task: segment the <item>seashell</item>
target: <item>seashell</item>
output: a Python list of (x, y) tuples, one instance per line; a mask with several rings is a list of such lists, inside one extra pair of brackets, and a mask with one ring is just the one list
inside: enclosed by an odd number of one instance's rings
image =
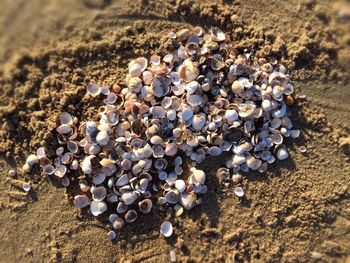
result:
[(177, 190), (181, 193), (185, 191), (186, 187), (186, 185), (184, 181), (185, 180), (179, 179), (175, 181), (175, 186)]
[(27, 158), (26, 160), (26, 164), (30, 165), (28, 166), (33, 166), (35, 164), (39, 163), (39, 159), (38, 159), (37, 155), (33, 154), (30, 154)]
[(105, 188), (106, 187), (100, 186), (99, 187), (93, 188), (92, 191), (92, 197), (94, 201), (101, 201), (107, 196), (107, 192)]
[(113, 161), (108, 158), (103, 158), (100, 162), (100, 163), (102, 167), (106, 167), (111, 169), (115, 166), (114, 161)]
[(256, 106), (255, 104), (245, 103), (243, 104), (239, 104), (238, 106), (239, 116), (243, 118), (247, 118), (253, 114), (256, 108)]
[(107, 204), (105, 202), (101, 201), (94, 201), (96, 200), (92, 201), (90, 206), (90, 210), (92, 214), (92, 215), (96, 216), (100, 215), (106, 211), (107, 209)]
[(285, 103), (282, 103), (282, 105), (280, 109), (272, 111), (272, 117), (277, 118), (281, 118), (285, 116), (286, 112), (286, 110), (287, 108)]
[(156, 159), (153, 163), (155, 168), (159, 170), (165, 169), (167, 165), (167, 161), (163, 158), (159, 158), (161, 159)]
[(166, 145), (165, 152), (164, 152), (166, 156), (173, 156), (177, 153), (178, 149), (177, 145), (174, 143), (169, 143)]
[(197, 36), (202, 36), (204, 31), (204, 29), (202, 27), (198, 26), (197, 26), (193, 28), (192, 32)]
[(289, 155), (287, 149), (285, 145), (280, 145), (280, 146), (276, 148), (276, 156), (279, 160), (283, 160), (287, 159)]
[(281, 126), (282, 122), (283, 121), (279, 118), (273, 118), (271, 121), (270, 126), (275, 129), (279, 128)]
[(182, 165), (183, 162), (181, 156), (177, 156), (174, 160), (174, 164), (175, 166), (179, 166)]
[(83, 208), (89, 205), (90, 203), (90, 199), (85, 195), (78, 195), (74, 197), (74, 201), (73, 202), (76, 207), (81, 209), (82, 208)]
[(158, 145), (163, 143), (163, 139), (159, 136), (157, 135), (155, 135), (151, 137), (150, 142), (155, 145)]
[(116, 237), (116, 233), (112, 230), (110, 230), (107, 234), (108, 239), (110, 240), (114, 240)]
[(167, 202), (171, 204), (175, 204), (179, 202), (179, 197), (178, 193), (177, 193), (174, 191), (169, 191), (165, 194), (164, 198), (165, 196), (166, 202)]
[(244, 195), (244, 191), (242, 187), (235, 187), (234, 190), (235, 195), (239, 197), (243, 197)]
[(192, 107), (201, 105), (202, 101), (202, 97), (198, 95), (194, 94), (187, 96), (187, 101)]
[(79, 182), (79, 186), (80, 188), (83, 192), (87, 192), (90, 188), (90, 186), (88, 184), (86, 180), (82, 180)]
[(64, 187), (68, 187), (70, 185), (70, 181), (66, 176), (62, 178), (61, 179), (61, 183)]
[(298, 138), (300, 135), (300, 130), (290, 130), (290, 136), (293, 138)]
[(118, 229), (122, 229), (124, 227), (125, 223), (123, 219), (123, 217), (122, 219), (119, 215), (117, 218), (116, 217), (113, 224), (113, 228)]
[(180, 203), (183, 207), (187, 211), (193, 208), (196, 204), (197, 199), (195, 195), (191, 194), (186, 193), (188, 192), (182, 192), (180, 196)]
[(101, 130), (103, 131), (98, 132), (97, 137), (96, 135), (96, 140), (98, 144), (103, 145), (107, 145), (109, 141), (110, 137), (107, 131)]
[(189, 134), (187, 137), (186, 142), (189, 146), (194, 147), (198, 145), (199, 143), (198, 138), (196, 134)]
[(136, 201), (138, 197), (138, 195), (134, 192), (127, 192), (123, 193), (121, 197), (122, 199), (126, 205), (130, 205)]
[(262, 162), (261, 160), (254, 158), (256, 157), (250, 156), (248, 158), (247, 156), (246, 162), (247, 166), (252, 170), (256, 170), (261, 166)]
[(191, 60), (192, 59), (185, 59), (182, 64), (179, 66), (178, 71), (180, 78), (186, 82), (189, 82), (194, 80), (197, 78), (199, 74), (199, 70), (196, 66)]
[(167, 111), (167, 117), (169, 121), (173, 121), (175, 120), (177, 116), (176, 115), (176, 111), (174, 109), (170, 109), (172, 110)]
[(36, 154), (38, 159), (41, 160), (41, 159), (46, 157), (45, 149), (43, 147), (39, 147), (41, 148), (38, 148)]
[(30, 184), (26, 182), (24, 182), (22, 186), (22, 188), (25, 192), (29, 192), (31, 188)]
[(231, 178), (233, 183), (236, 184), (241, 182), (242, 180), (242, 175), (238, 173), (237, 173), (233, 175), (232, 176)]
[(81, 168), (83, 172), (83, 173), (88, 174), (90, 174), (92, 172), (91, 157), (92, 156), (86, 156), (81, 164)]
[(102, 174), (100, 174), (98, 175), (93, 177), (93, 182), (95, 185), (99, 185), (103, 183), (105, 180), (106, 176)]
[(43, 167), (43, 173), (50, 175), (53, 174), (55, 169), (53, 165), (49, 164), (45, 165)]
[(206, 115), (203, 113), (199, 114), (197, 114), (193, 116), (192, 123), (192, 127), (194, 131), (199, 132), (204, 126), (206, 122)]
[(181, 118), (185, 121), (190, 120), (193, 116), (193, 110), (189, 108), (184, 108), (181, 114)]
[(164, 109), (162, 108), (164, 107), (159, 106), (155, 106), (150, 108), (150, 113), (153, 114), (154, 119), (155, 118), (159, 118), (159, 119), (165, 116), (166, 113)]
[(124, 218), (127, 223), (131, 223), (135, 221), (136, 221), (137, 217), (137, 212), (133, 209), (129, 210), (125, 215)]
[(192, 94), (196, 92), (196, 91), (199, 87), (199, 83), (196, 81), (192, 81), (188, 83), (185, 86), (185, 90), (186, 90), (188, 94)]
[(77, 143), (73, 141), (68, 141), (67, 146), (68, 150), (72, 153), (74, 154), (78, 153), (79, 147)]
[(281, 97), (283, 96), (284, 92), (284, 87), (277, 85), (273, 87), (272, 92), (273, 97), (277, 100)]
[(93, 97), (94, 97), (98, 96), (101, 92), (101, 90), (100, 86), (96, 85), (98, 84), (91, 83), (87, 85), (87, 93)]
[(54, 169), (54, 173), (57, 177), (62, 178), (66, 175), (67, 169), (68, 168), (64, 165), (59, 165)]
[(302, 145), (303, 146), (298, 147), (298, 149), (301, 153), (305, 153), (307, 150), (306, 146)]
[(215, 27), (212, 27), (210, 30), (210, 32), (211, 40), (216, 42), (220, 42), (225, 40), (226, 38), (225, 34), (219, 29)]
[(117, 206), (116, 211), (121, 214), (126, 212), (128, 209), (128, 205), (124, 204), (126, 203), (120, 202), (119, 202)]
[(226, 120), (230, 123), (234, 122), (234, 121), (238, 120), (238, 115), (237, 111), (233, 109), (234, 110), (226, 110), (225, 115)]
[(240, 165), (246, 162), (246, 157), (243, 155), (235, 154), (237, 155), (234, 155), (232, 162), (233, 165)]
[(212, 156), (218, 156), (222, 153), (222, 149), (220, 147), (216, 146), (213, 146), (209, 148), (209, 154)]
[(173, 228), (172, 224), (168, 221), (164, 221), (161, 225), (160, 229), (160, 233), (164, 236), (166, 237), (170, 237), (173, 233)]
[(197, 169), (192, 167), (190, 170), (191, 170), (193, 177), (194, 177), (196, 182), (198, 182), (198, 183), (203, 185), (205, 182), (205, 175), (204, 171)]
[(277, 145), (279, 145), (283, 143), (283, 137), (282, 135), (278, 133), (273, 133), (275, 134), (271, 134), (270, 137), (273, 143)]
[(183, 214), (184, 210), (182, 206), (178, 204), (177, 203), (174, 207), (176, 217), (177, 216), (181, 216)]
[(163, 181), (165, 181), (167, 178), (168, 174), (166, 172), (162, 171), (163, 172), (159, 172), (158, 178)]
[(270, 100), (263, 100), (261, 106), (261, 108), (265, 111), (270, 111), (272, 109), (272, 105)]
[(145, 214), (149, 213), (151, 210), (153, 206), (153, 204), (151, 200), (149, 199), (145, 199), (141, 201), (138, 204), (140, 212), (144, 213)]

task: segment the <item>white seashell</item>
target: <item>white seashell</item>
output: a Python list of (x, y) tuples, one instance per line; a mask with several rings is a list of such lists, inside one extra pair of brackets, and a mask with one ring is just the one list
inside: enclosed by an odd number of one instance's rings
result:
[(266, 99), (267, 100), (263, 100), (261, 106), (261, 108), (265, 111), (269, 111), (273, 108), (272, 107), (271, 101)]
[(281, 118), (285, 116), (287, 107), (285, 103), (283, 101), (281, 108), (277, 110), (272, 111), (272, 117), (277, 118), (275, 117), (280, 118)]
[(100, 174), (98, 175), (93, 177), (93, 182), (95, 185), (99, 185), (103, 183), (105, 180), (106, 176), (102, 174)]
[(172, 224), (168, 221), (164, 221), (161, 225), (160, 229), (160, 233), (162, 234), (166, 237), (170, 237), (173, 233), (173, 229)]
[(233, 123), (231, 122), (238, 120), (238, 114), (236, 110), (226, 110), (225, 115), (225, 117), (229, 123)]
[(116, 237), (116, 233), (112, 230), (110, 230), (107, 234), (108, 239), (110, 240), (114, 240)]
[(163, 143), (163, 139), (159, 136), (157, 135), (155, 135), (151, 137), (150, 142), (155, 145), (158, 145)]
[(199, 87), (199, 83), (196, 81), (192, 81), (188, 83), (185, 86), (185, 90), (186, 90), (188, 94), (192, 94), (195, 93), (195, 92), (198, 88)]
[(183, 214), (184, 210), (184, 209), (181, 205), (177, 204), (174, 206), (175, 214), (177, 216), (181, 216)]
[(129, 67), (129, 73), (131, 77), (139, 77), (141, 75), (142, 71), (141, 67), (138, 63), (134, 62), (133, 61)]
[(300, 135), (300, 130), (290, 130), (290, 136), (293, 138), (298, 138)]
[(179, 179), (175, 181), (175, 186), (178, 190), (180, 193), (184, 192), (186, 188), (186, 185), (184, 181), (185, 180)]
[(243, 197), (244, 195), (244, 191), (242, 187), (235, 187), (234, 189), (234, 193), (239, 197)]
[(246, 157), (243, 155), (235, 154), (237, 155), (234, 155), (232, 162), (233, 165), (240, 165), (246, 162)]
[(37, 157), (39, 160), (45, 157), (46, 157), (45, 149), (42, 147), (41, 147), (37, 149), (37, 154), (36, 152)]
[(174, 121), (176, 118), (176, 111), (174, 109), (170, 109), (172, 110), (167, 111), (167, 117), (170, 121)]
[(279, 146), (281, 147), (278, 147), (277, 151), (276, 156), (279, 160), (283, 160), (287, 159), (289, 155), (288, 154), (287, 148), (283, 145)]
[(255, 104), (247, 103), (243, 103), (245, 104), (240, 104), (238, 105), (239, 115), (240, 116), (243, 118), (247, 118), (251, 116), (254, 112), (256, 108), (256, 106)]
[(103, 145), (107, 145), (109, 141), (110, 137), (107, 131), (103, 130), (99, 132), (98, 133), (96, 137), (96, 140), (98, 144)]
[(92, 201), (90, 206), (90, 210), (93, 215), (96, 216), (100, 215), (106, 211), (107, 209), (107, 204), (105, 202), (101, 201)]
[(66, 175), (67, 169), (68, 168), (64, 165), (59, 165), (54, 169), (54, 173), (57, 177), (62, 178)]
[(116, 211), (121, 214), (126, 212), (128, 209), (128, 205), (124, 204), (126, 203), (120, 202), (119, 202), (117, 206), (117, 207)]
[(196, 196), (192, 194), (188, 194), (187, 192), (182, 192), (180, 196), (180, 203), (183, 207), (187, 211), (193, 208), (196, 204), (196, 200), (197, 200)]
[(201, 105), (202, 101), (202, 97), (198, 95), (194, 94), (187, 96), (187, 101), (190, 105), (194, 107), (194, 106), (198, 106)]
[(122, 219), (119, 215), (115, 220), (113, 224), (113, 228), (118, 229), (120, 229), (124, 227), (125, 223), (123, 219), (123, 217)]
[(170, 143), (166, 145), (165, 151), (165, 155), (168, 156), (173, 156), (177, 153), (178, 149), (177, 145), (174, 143)]
[(261, 160), (254, 158), (256, 157), (250, 156), (248, 157), (247, 158), (246, 163), (249, 169), (250, 168), (252, 170), (256, 170), (261, 166), (262, 162)]
[(84, 173), (86, 174), (90, 174), (92, 171), (91, 158), (90, 156), (86, 156), (81, 164), (81, 168)]
[(81, 209), (82, 208), (83, 208), (90, 204), (90, 199), (85, 195), (78, 195), (74, 197), (74, 201), (73, 202), (76, 207)]
[(200, 184), (204, 184), (205, 182), (205, 175), (204, 171), (198, 169), (192, 168), (191, 169), (192, 175), (193, 175), (197, 183), (198, 182)]
[(32, 154), (31, 154), (27, 157), (26, 162), (29, 166), (33, 166), (33, 165), (38, 163), (39, 161), (38, 157), (36, 156), (38, 155)]
[(93, 97), (94, 97), (98, 96), (101, 92), (101, 90), (100, 86), (99, 86), (96, 84), (91, 83), (87, 85), (87, 93)]
[(155, 118), (159, 118), (159, 119), (165, 116), (166, 113), (163, 107), (159, 106), (155, 106), (150, 108), (150, 113), (153, 114), (154, 119)]
[(68, 187), (70, 185), (70, 181), (66, 175), (65, 177), (61, 178), (61, 183), (64, 187)]
[(279, 118), (273, 118), (271, 121), (270, 126), (275, 129), (279, 128), (281, 126), (282, 122), (283, 121)]
[(193, 114), (193, 110), (189, 108), (184, 108), (181, 114), (181, 118), (185, 121), (190, 120), (192, 118)]
[(120, 177), (119, 177), (115, 184), (118, 188), (119, 187), (123, 186), (129, 183), (129, 178), (127, 174), (124, 174)]
[(125, 192), (124, 194), (123, 192), (121, 199), (122, 197), (122, 199), (126, 205), (129, 205), (135, 202), (138, 197), (138, 195), (134, 192)]
[(93, 188), (92, 191), (92, 197), (94, 201), (101, 201), (107, 196), (107, 192), (105, 188), (106, 187), (100, 186), (99, 187)]
[(185, 82), (189, 82), (194, 80), (198, 77), (199, 73), (199, 69), (195, 66), (193, 62), (189, 58), (185, 60), (184, 59), (183, 63), (179, 66), (178, 71), (180, 78), (184, 80)]
[(222, 149), (220, 147), (216, 146), (213, 146), (209, 148), (209, 154), (212, 156), (218, 156), (222, 153)]
[(144, 71), (142, 74), (142, 79), (145, 85), (151, 85), (153, 78), (153, 73), (150, 71)]
[(224, 41), (226, 38), (225, 34), (219, 29), (215, 27), (213, 27), (210, 29), (210, 33), (212, 41), (219, 42)]
[(281, 86), (277, 85), (273, 87), (272, 93), (274, 98), (277, 99), (281, 97), (284, 93), (284, 88)]
[(22, 186), (22, 188), (25, 192), (29, 192), (31, 188), (30, 184), (26, 182), (24, 182)]
[(202, 113), (203, 114), (197, 114), (193, 116), (192, 123), (192, 128), (195, 130), (193, 131), (199, 132), (204, 126), (206, 122), (206, 115)]
[(70, 114), (66, 112), (62, 112), (60, 115), (60, 121), (61, 125), (69, 125), (73, 124), (73, 118)]
[(166, 202), (167, 202), (171, 204), (175, 204), (178, 203), (179, 199), (179, 195), (174, 191), (169, 191), (165, 194), (164, 198), (165, 196)]

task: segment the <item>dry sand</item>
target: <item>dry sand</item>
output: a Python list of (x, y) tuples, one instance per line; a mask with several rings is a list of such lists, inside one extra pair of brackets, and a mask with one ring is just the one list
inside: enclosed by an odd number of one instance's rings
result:
[[(37, 0), (4, 0), (0, 10), (0, 157), (0, 262), (170, 262), (169, 252), (174, 249), (178, 262), (350, 262), (350, 164), (349, 138), (350, 84), (350, 3), (321, 0), (259, 1), (255, 0), (191, 1), (128, 1), (96, 0), (57, 1)], [(298, 101), (293, 108), (293, 122), (302, 129), (302, 137), (295, 142), (289, 142), (291, 159), (271, 166), (266, 174), (249, 173), (242, 182), (247, 196), (242, 200), (238, 200), (231, 189), (221, 189), (214, 177), (215, 170), (223, 164), (224, 158), (209, 161), (202, 165), (209, 176), (209, 190), (202, 205), (180, 218), (170, 219), (174, 222), (175, 236), (166, 240), (159, 233), (160, 222), (168, 217), (155, 211), (151, 215), (141, 217), (132, 225), (119, 232), (115, 243), (107, 240), (107, 220), (104, 216), (97, 220), (72, 206), (73, 188), (66, 189), (58, 186), (53, 179), (42, 177), (38, 172), (26, 177), (19, 172), (15, 179), (6, 176), (11, 167), (20, 167), (26, 155), (41, 145), (53, 149), (52, 132), (60, 111), (65, 110), (82, 117), (92, 116), (98, 103), (89, 101), (85, 95), (85, 85), (91, 81), (109, 85), (116, 83), (123, 84), (127, 62), (133, 57), (149, 55), (154, 52), (163, 53), (164, 36), (168, 31), (197, 25), (207, 28), (215, 24), (232, 36), (238, 48), (256, 49), (258, 57), (275, 57), (286, 64), (300, 93), (307, 93), (307, 99)], [(33, 189), (27, 196), (20, 188), (22, 180), (32, 181)], [(307, 145), (307, 153), (302, 154), (296, 148), (301, 145)]]

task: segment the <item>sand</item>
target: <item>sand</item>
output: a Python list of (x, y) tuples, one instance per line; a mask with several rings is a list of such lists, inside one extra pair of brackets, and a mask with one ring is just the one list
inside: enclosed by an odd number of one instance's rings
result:
[[(135, 1), (87, 0), (71, 1), (20, 0), (3, 2), (0, 12), (0, 118), (0, 262), (170, 262), (170, 251), (174, 251), (179, 262), (350, 262), (350, 126), (349, 121), (350, 81), (350, 6), (348, 2), (318, 0), (292, 1), (257, 0), (189, 1), (155, 1), (151, 0)], [(200, 167), (207, 172), (209, 189), (201, 205), (178, 219), (155, 211), (149, 215), (140, 217), (136, 222), (117, 233), (117, 239), (111, 243), (107, 238), (107, 218), (103, 217), (96, 219), (72, 206), (73, 187), (66, 189), (58, 185), (54, 179), (42, 176), (38, 171), (27, 177), (19, 171), (26, 155), (42, 145), (54, 150), (53, 131), (60, 111), (64, 110), (84, 119), (93, 116), (100, 102), (89, 100), (85, 93), (85, 85), (92, 81), (105, 85), (124, 84), (127, 63), (132, 58), (156, 53), (164, 54), (164, 37), (168, 31), (198, 25), (208, 28), (214, 25), (229, 33), (239, 49), (256, 50), (256, 56), (281, 60), (288, 67), (299, 93), (308, 95), (305, 100), (298, 100), (292, 109), (292, 120), (302, 131), (301, 139), (288, 142), (291, 158), (271, 166), (265, 174), (248, 173), (242, 182), (247, 196), (240, 201), (234, 194), (232, 188), (221, 188), (215, 178), (215, 170), (224, 164), (224, 158), (210, 159)], [(173, 222), (175, 234), (167, 240), (159, 234), (160, 223), (167, 218)], [(23, 181), (31, 182), (33, 189), (26, 195), (20, 187)], [(7, 176), (9, 169), (17, 169), (17, 175), (14, 179)], [(302, 154), (297, 148), (306, 144), (307, 152)]]

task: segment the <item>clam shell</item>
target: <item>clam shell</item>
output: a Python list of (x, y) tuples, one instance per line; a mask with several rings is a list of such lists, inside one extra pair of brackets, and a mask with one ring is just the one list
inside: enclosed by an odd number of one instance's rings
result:
[(166, 237), (170, 237), (173, 233), (173, 229), (172, 224), (168, 221), (164, 221), (161, 225), (160, 229), (160, 233), (164, 236)]
[(180, 203), (183, 207), (187, 211), (193, 208), (196, 204), (196, 200), (197, 200), (196, 196), (192, 194), (188, 194), (187, 192), (182, 192), (180, 196)]
[(177, 190), (181, 193), (185, 191), (186, 189), (186, 185), (184, 181), (185, 180), (179, 179), (175, 181), (175, 186)]
[(98, 133), (96, 137), (96, 140), (98, 144), (103, 145), (107, 145), (110, 138), (110, 137), (107, 131), (103, 130), (99, 132)]
[(165, 151), (165, 155), (168, 156), (172, 156), (176, 155), (176, 154), (178, 150), (178, 148), (176, 144), (174, 143), (170, 143), (166, 145)]
[(151, 210), (153, 206), (152, 201), (149, 199), (145, 199), (141, 201), (138, 204), (140, 212), (144, 213), (145, 214), (149, 213)]
[(101, 93), (101, 89), (100, 86), (96, 85), (98, 84), (91, 83), (89, 84), (88, 84), (86, 89), (88, 94), (92, 96), (92, 97), (96, 97), (97, 96)]
[(192, 107), (201, 105), (202, 101), (202, 97), (198, 95), (194, 94), (187, 96), (187, 101)]
[(235, 187), (234, 190), (235, 195), (239, 197), (243, 197), (244, 195), (244, 191), (242, 187)]
[(92, 193), (92, 197), (94, 201), (102, 201), (107, 196), (107, 192), (105, 188), (106, 187), (100, 186), (99, 187), (93, 188)]
[(130, 205), (132, 204), (137, 200), (138, 196), (135, 192), (126, 192), (122, 194), (121, 198), (126, 205)]
[(256, 105), (254, 104), (248, 103), (250, 104), (246, 103), (243, 103), (245, 104), (239, 104), (238, 107), (239, 112), (239, 116), (243, 118), (247, 118), (251, 116), (254, 112), (256, 108)]
[(181, 114), (181, 118), (185, 121), (190, 120), (192, 118), (193, 114), (193, 110), (189, 108), (184, 108)]
[(279, 160), (283, 160), (287, 159), (289, 155), (287, 149), (285, 145), (282, 145), (278, 147), (276, 152), (276, 156)]
[(126, 203), (120, 202), (119, 202), (117, 206), (117, 207), (116, 211), (121, 214), (126, 212), (128, 209), (128, 205), (124, 204)]
[(167, 202), (171, 204), (175, 204), (179, 202), (179, 197), (178, 193), (177, 193), (174, 191), (169, 191), (165, 194), (164, 198), (165, 196), (166, 202)]
[(120, 229), (124, 227), (125, 223), (123, 219), (123, 217), (122, 219), (119, 215), (115, 220), (113, 224), (113, 228), (118, 229)]
[(31, 154), (27, 157), (26, 162), (29, 166), (33, 166), (35, 164), (39, 163), (39, 159), (38, 159), (37, 155), (33, 154)]
[(254, 158), (256, 157), (250, 156), (248, 158), (247, 156), (246, 162), (247, 166), (252, 170), (257, 170), (261, 166), (262, 162), (261, 160)]
[(130, 210), (126, 213), (124, 217), (126, 222), (128, 223), (132, 223), (132, 222), (136, 221), (137, 217), (137, 212), (133, 209)]
[(101, 201), (92, 201), (90, 206), (90, 210), (92, 214), (92, 215), (97, 216), (101, 215), (103, 213), (107, 210), (107, 204), (105, 202)]
[(85, 195), (78, 195), (74, 197), (74, 201), (73, 202), (76, 207), (81, 209), (82, 208), (83, 208), (89, 205), (90, 203), (90, 199)]
[(197, 114), (193, 116), (192, 123), (192, 127), (194, 131), (199, 132), (204, 126), (206, 122), (206, 115), (204, 114)]
[(192, 168), (191, 169), (192, 174), (196, 181), (197, 182), (200, 184), (204, 184), (205, 183), (205, 179), (206, 177), (204, 171), (198, 169)]

